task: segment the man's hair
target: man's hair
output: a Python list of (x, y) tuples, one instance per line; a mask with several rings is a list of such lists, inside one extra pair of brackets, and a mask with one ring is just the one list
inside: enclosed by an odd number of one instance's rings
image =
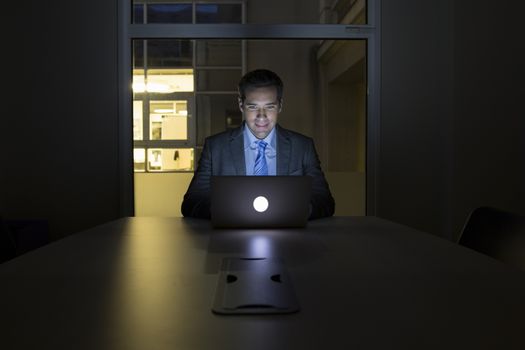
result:
[(272, 71), (265, 69), (258, 69), (247, 73), (242, 77), (240, 81), (238, 86), (239, 96), (242, 102), (245, 100), (247, 91), (252, 89), (264, 87), (275, 87), (277, 91), (277, 99), (279, 103), (281, 102), (283, 93), (283, 85), (282, 81), (278, 75)]

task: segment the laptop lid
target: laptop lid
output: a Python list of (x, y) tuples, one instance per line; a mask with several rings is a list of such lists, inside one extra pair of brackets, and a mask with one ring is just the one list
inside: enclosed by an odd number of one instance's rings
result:
[(211, 219), (213, 227), (242, 228), (298, 227), (304, 227), (308, 221), (312, 180), (311, 176), (213, 176), (211, 180), (212, 187), (211, 192)]

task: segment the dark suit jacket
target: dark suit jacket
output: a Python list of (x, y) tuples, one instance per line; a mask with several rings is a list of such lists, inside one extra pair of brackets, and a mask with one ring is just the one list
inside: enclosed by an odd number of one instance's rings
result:
[[(235, 175), (239, 176), (246, 175), (243, 132), (242, 126), (235, 129), (217, 134), (206, 138), (198, 167), (184, 197), (181, 209), (183, 215), (191, 217), (210, 218), (211, 175), (217, 175), (223, 176), (230, 175)], [(301, 134), (282, 128), (278, 124), (276, 128), (277, 146), (277, 175), (288, 175), (292, 176), (307, 175), (313, 177), (310, 219), (332, 216), (335, 208), (335, 203), (323, 174), (315, 147), (312, 139)]]

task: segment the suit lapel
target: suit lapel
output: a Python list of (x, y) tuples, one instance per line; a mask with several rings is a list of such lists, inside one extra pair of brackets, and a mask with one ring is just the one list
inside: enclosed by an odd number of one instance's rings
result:
[(231, 131), (230, 138), (230, 143), (229, 145), (234, 167), (237, 175), (246, 175), (246, 169), (244, 153), (244, 141), (243, 134), (242, 130), (243, 130), (242, 126)]
[(277, 125), (276, 127), (277, 145), (277, 164), (276, 175), (289, 175), (289, 168), (291, 153), (291, 146), (289, 138), (286, 130)]

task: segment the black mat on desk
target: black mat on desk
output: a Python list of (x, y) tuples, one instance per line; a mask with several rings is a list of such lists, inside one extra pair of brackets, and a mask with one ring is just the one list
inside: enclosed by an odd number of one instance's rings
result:
[(283, 262), (277, 259), (257, 258), (225, 258), (222, 263), (212, 311), (219, 314), (266, 314), (293, 313), (299, 311), (299, 307), (292, 284)]

